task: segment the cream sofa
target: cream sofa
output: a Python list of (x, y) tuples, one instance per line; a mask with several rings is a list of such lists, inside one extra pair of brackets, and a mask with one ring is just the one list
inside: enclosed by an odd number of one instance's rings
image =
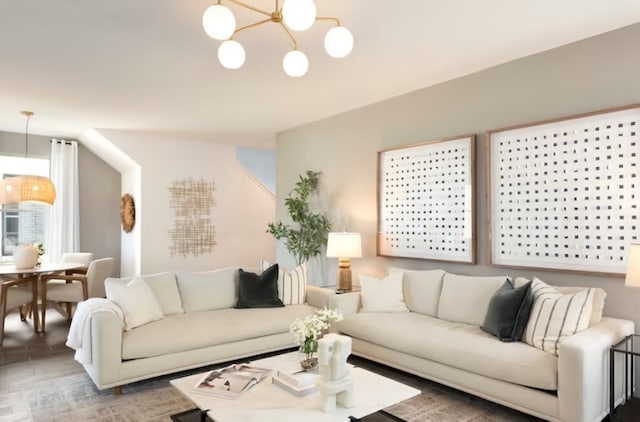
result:
[(338, 307), (345, 319), (336, 325), (340, 333), (352, 336), (353, 354), (397, 368), (550, 421), (583, 422), (599, 422), (608, 413), (609, 397), (609, 347), (635, 331), (632, 321), (601, 317), (605, 294), (595, 298), (588, 329), (560, 340), (557, 355), (535, 348), (521, 341), (504, 343), (481, 329), (492, 295), (505, 281), (507, 277), (463, 277), (439, 271), (413, 271), (390, 269), (403, 272), (402, 293), (408, 312), (361, 312), (362, 293), (354, 292), (335, 296), (331, 302), (331, 307)]
[[(309, 286), (299, 294), (305, 303), (273, 308), (234, 309), (238, 295), (237, 268), (229, 268), (204, 272), (152, 274), (142, 277), (153, 292), (162, 311), (158, 319), (125, 331), (123, 320), (117, 313), (98, 310), (85, 321), (90, 332), (91, 349), (89, 362), (83, 364), (86, 371), (99, 389), (114, 387), (118, 394), (122, 385), (149, 378), (211, 364), (294, 347), (293, 336), (288, 332), (290, 324), (297, 318), (305, 316), (327, 305), (335, 291)], [(131, 279), (110, 279), (105, 281), (108, 299), (115, 287), (128, 283)], [(140, 301), (140, 306), (145, 306), (144, 301)]]

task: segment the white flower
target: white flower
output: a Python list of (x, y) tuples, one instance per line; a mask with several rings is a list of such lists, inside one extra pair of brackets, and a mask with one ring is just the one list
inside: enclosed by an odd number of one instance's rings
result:
[(328, 309), (326, 307), (317, 311), (313, 314), (307, 316), (303, 319), (297, 319), (290, 325), (290, 333), (294, 336), (294, 340), (296, 344), (300, 345), (304, 344), (307, 339), (317, 340), (323, 331), (329, 328), (331, 324), (342, 320), (343, 316), (335, 309)]

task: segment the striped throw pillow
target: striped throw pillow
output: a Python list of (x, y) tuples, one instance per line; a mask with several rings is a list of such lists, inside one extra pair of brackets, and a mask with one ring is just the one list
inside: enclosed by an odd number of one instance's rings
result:
[(557, 354), (558, 345), (561, 338), (569, 336), (588, 328), (593, 306), (594, 289), (590, 288), (571, 294), (564, 295), (557, 290), (535, 277), (531, 287), (534, 299), (533, 306), (523, 339), (527, 344), (553, 354)]
[[(307, 264), (304, 263), (288, 272), (280, 268), (277, 281), (278, 295), (279, 299), (286, 305), (305, 304), (305, 294), (307, 274)], [(261, 266), (263, 271), (270, 267), (270, 263), (266, 261), (262, 261)]]

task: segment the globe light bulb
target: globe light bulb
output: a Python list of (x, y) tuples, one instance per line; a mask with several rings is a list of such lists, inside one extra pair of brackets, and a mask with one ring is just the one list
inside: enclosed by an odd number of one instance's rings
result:
[(285, 24), (293, 31), (304, 31), (310, 28), (316, 20), (316, 7), (313, 0), (285, 0), (282, 9), (282, 17)]
[(326, 33), (324, 41), (325, 50), (326, 50), (329, 56), (336, 58), (342, 58), (347, 56), (353, 49), (353, 37), (350, 31), (346, 28), (342, 26), (337, 26), (332, 28)]
[(204, 13), (202, 19), (203, 27), (208, 36), (214, 39), (221, 40), (227, 40), (232, 36), (236, 28), (236, 22), (233, 13), (226, 7), (217, 3), (216, 5), (210, 6)]
[(223, 67), (230, 69), (238, 69), (244, 64), (246, 56), (245, 51), (241, 44), (239, 42), (232, 40), (229, 40), (222, 42), (218, 49), (218, 58)]
[(308, 67), (308, 60), (306, 55), (302, 52), (298, 50), (292, 50), (287, 53), (284, 57), (283, 62), (283, 67), (286, 74), (292, 77), (300, 77), (306, 74)]

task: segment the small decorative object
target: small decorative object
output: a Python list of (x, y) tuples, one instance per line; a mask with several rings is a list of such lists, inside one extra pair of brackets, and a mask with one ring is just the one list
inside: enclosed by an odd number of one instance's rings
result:
[(331, 324), (342, 320), (343, 317), (337, 310), (329, 309), (325, 307), (308, 316), (303, 319), (297, 319), (290, 325), (290, 332), (294, 337), (294, 342), (300, 346), (299, 351), (305, 354), (305, 359), (299, 363), (304, 371), (314, 369), (318, 364), (318, 360), (313, 356), (318, 350), (318, 340), (323, 332), (329, 328)]
[(304, 176), (299, 176), (299, 180), (292, 191), (285, 200), (289, 215), (297, 227), (286, 225), (281, 221), (274, 223), (269, 223), (267, 232), (273, 235), (277, 240), (284, 239), (286, 248), (295, 258), (297, 265), (307, 262), (310, 258), (320, 254), (322, 247), (326, 245), (328, 234), (332, 226), (331, 222), (325, 215), (311, 212), (309, 202), (310, 196), (317, 190), (320, 172), (308, 171)]
[(42, 243), (34, 243), (34, 247), (38, 250), (37, 266), (41, 265), (41, 258), (44, 254), (45, 253), (45, 249)]
[(318, 341), (319, 347), (319, 372), (320, 376), (316, 383), (322, 397), (322, 411), (330, 413), (334, 412), (338, 403), (346, 408), (353, 407), (353, 383), (350, 373), (350, 369), (347, 363), (347, 358), (351, 354), (352, 346), (352, 341), (350, 337), (333, 333), (325, 336)]
[(129, 193), (122, 195), (121, 202), (121, 218), (123, 230), (127, 233), (129, 233), (133, 230), (135, 223), (135, 205), (133, 197)]
[(36, 267), (38, 260), (38, 250), (35, 246), (31, 245), (22, 245), (24, 246), (19, 246), (15, 249), (13, 254), (14, 264), (17, 269), (27, 269)]

